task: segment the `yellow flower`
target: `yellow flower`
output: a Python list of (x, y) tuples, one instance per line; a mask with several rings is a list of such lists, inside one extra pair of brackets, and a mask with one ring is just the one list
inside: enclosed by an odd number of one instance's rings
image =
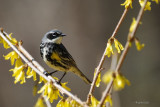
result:
[(113, 71), (109, 71), (105, 73), (102, 79), (105, 84), (106, 82), (106, 84), (110, 82), (112, 80), (114, 80), (113, 85), (114, 90), (120, 90), (124, 88), (125, 86), (125, 84), (130, 85), (129, 79), (128, 81), (124, 76), (123, 76), (119, 74), (114, 74), (116, 75), (114, 78), (113, 73)]
[(32, 69), (28, 66), (28, 68), (26, 74), (27, 75), (29, 75)]
[(43, 82), (46, 83), (48, 81), (41, 76), (39, 78), (39, 83), (38, 81), (39, 84)]
[(113, 79), (113, 72), (111, 71), (106, 72), (103, 76), (102, 81), (107, 84), (108, 83)]
[(132, 42), (130, 40), (129, 42), (129, 47), (133, 46), (132, 45)]
[(112, 53), (113, 55), (113, 50), (111, 42), (109, 41), (107, 44), (107, 46), (105, 54), (106, 55), (109, 57), (111, 56)]
[[(144, 11), (149, 10), (150, 12), (151, 8), (151, 5), (150, 7), (151, 3), (152, 2), (147, 1), (146, 5), (144, 9)], [(139, 0), (139, 2), (142, 8), (144, 5), (144, 0)]]
[(57, 107), (69, 107), (67, 106), (66, 105), (65, 99), (61, 99), (56, 106)]
[(31, 72), (30, 67), (28, 67), (27, 74), (27, 78), (29, 78), (33, 77), (33, 80), (36, 81), (37, 80), (36, 76), (36, 72), (32, 69), (32, 70)]
[(66, 83), (61, 83), (62, 87), (69, 91), (71, 91), (71, 89), (65, 85), (69, 82), (64, 82)]
[(113, 88), (116, 90), (120, 90), (124, 88), (126, 84), (129, 85), (130, 85), (130, 81), (123, 76), (119, 74), (117, 74), (114, 80), (113, 84)]
[(9, 60), (10, 58), (11, 62), (11, 65), (13, 65), (16, 58), (17, 59), (19, 57), (17, 53), (14, 51), (11, 52), (5, 56), (4, 55), (5, 60)]
[(59, 91), (56, 87), (55, 88), (51, 82), (49, 83), (47, 83), (37, 92), (40, 93), (44, 92), (44, 95), (47, 96), (48, 100), (49, 98), (51, 103), (52, 103), (54, 99), (55, 100), (58, 99), (58, 96), (62, 98), (62, 95), (61, 97)]
[[(14, 45), (16, 45), (18, 42), (16, 39), (11, 36), (12, 34), (11, 32), (9, 35), (9, 38), (6, 36), (9, 41)], [(6, 49), (10, 48), (10, 47), (6, 41), (1, 37), (0, 38), (0, 43), (3, 43), (4, 48)]]
[(136, 24), (136, 19), (134, 17), (129, 30), (130, 33), (133, 32), (134, 28), (135, 30)]
[(34, 107), (47, 107), (45, 103), (44, 102), (44, 98), (43, 97), (39, 97)]
[(33, 96), (36, 96), (38, 89), (38, 87), (37, 80), (34, 85), (32, 90)]
[(19, 67), (23, 65), (24, 65), (20, 57), (18, 57), (15, 63), (15, 67)]
[(18, 44), (18, 41), (14, 38), (12, 37), (12, 33), (9, 34), (9, 39), (12, 44), (14, 45)]
[(111, 107), (113, 105), (111, 97), (111, 95), (108, 95), (104, 102), (105, 105), (108, 101), (110, 104)]
[(6, 41), (1, 37), (0, 38), (0, 43), (2, 43), (5, 49), (11, 48), (10, 47)]
[(141, 49), (144, 48), (145, 44), (141, 44), (139, 40), (135, 39), (135, 44), (138, 51), (139, 51), (143, 50)]
[[(98, 77), (96, 81), (96, 87), (99, 87), (100, 86), (101, 78), (101, 72), (100, 74), (99, 72)], [(95, 76), (96, 70), (95, 68), (94, 76)]]
[(19, 67), (15, 67), (14, 69), (10, 69), (10, 71), (13, 71), (13, 75), (11, 76), (15, 77), (15, 81), (14, 82), (15, 84), (20, 81), (21, 81), (20, 84), (22, 84), (26, 82), (25, 79), (25, 75), (24, 71), (23, 71), (25, 67), (23, 65)]
[(121, 51), (122, 50), (124, 50), (124, 48), (122, 44), (116, 39), (114, 37), (114, 41), (115, 47), (117, 50), (119, 54)]
[(127, 0), (122, 4), (120, 5), (125, 6), (126, 10), (129, 6), (132, 8), (132, 0)]
[[(137, 22), (135, 18), (134, 17), (130, 27), (129, 32), (132, 33), (136, 26), (136, 24)], [(142, 22), (139, 22), (139, 24), (142, 24)]]
[(89, 107), (98, 107), (96, 106), (100, 103), (99, 102), (94, 96), (91, 96), (91, 106)]
[(83, 107), (81, 105), (71, 98), (69, 97), (66, 99), (64, 99), (64, 98), (59, 101), (56, 107)]
[(81, 107), (83, 106), (79, 106), (81, 105), (74, 100), (71, 100), (70, 102), (70, 106), (68, 107)]
[(160, 0), (151, 0), (154, 1), (158, 4), (159, 4)]

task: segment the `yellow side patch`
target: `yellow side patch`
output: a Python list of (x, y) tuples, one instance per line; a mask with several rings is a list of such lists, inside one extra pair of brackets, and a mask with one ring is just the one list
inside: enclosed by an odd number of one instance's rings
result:
[(51, 57), (51, 59), (56, 59), (58, 61), (62, 60), (61, 59), (58, 54), (54, 53), (53, 53)]

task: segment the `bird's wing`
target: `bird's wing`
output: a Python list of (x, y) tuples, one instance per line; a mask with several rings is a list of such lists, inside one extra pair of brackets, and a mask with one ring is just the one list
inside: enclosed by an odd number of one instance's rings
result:
[(77, 67), (75, 62), (73, 58), (64, 46), (63, 44), (60, 44), (60, 50), (59, 55), (63, 62), (71, 66), (73, 66)]

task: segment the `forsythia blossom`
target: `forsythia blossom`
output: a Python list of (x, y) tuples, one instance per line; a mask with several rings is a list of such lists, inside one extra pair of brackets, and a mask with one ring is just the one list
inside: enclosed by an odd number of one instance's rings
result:
[(134, 17), (129, 30), (130, 33), (133, 32), (134, 28), (135, 30), (136, 24), (136, 19)]
[(65, 101), (67, 100), (65, 99), (61, 99), (56, 106), (57, 107), (69, 107), (69, 103)]
[(10, 70), (11, 71), (13, 71), (13, 75), (11, 76), (15, 77), (15, 81), (14, 82), (15, 84), (20, 81), (21, 81), (20, 84), (22, 84), (26, 82), (25, 80), (25, 76), (24, 67), (25, 69), (24, 65), (20, 65), (22, 66), (16, 67), (15, 68)]
[(54, 99), (55, 100), (58, 99), (58, 95), (60, 97), (62, 97), (59, 92), (59, 91), (56, 87), (55, 88), (51, 82), (50, 83), (46, 83), (38, 92), (39, 93), (43, 93), (44, 91), (44, 95), (47, 96), (48, 100), (49, 98), (51, 103), (52, 103)]
[(44, 102), (44, 98), (41, 96), (40, 96), (37, 101), (34, 107), (47, 107), (45, 103)]
[(41, 76), (39, 78), (39, 83), (38, 81), (39, 84), (43, 82), (46, 83), (48, 81)]
[[(136, 24), (137, 22), (135, 18), (133, 18), (129, 31), (131, 33), (132, 33), (136, 26)], [(142, 22), (139, 22), (139, 24), (142, 24)]]
[(116, 39), (114, 38), (115, 47), (117, 50), (119, 54), (121, 51), (122, 50), (124, 50), (124, 48), (122, 44)]
[(126, 10), (129, 6), (132, 8), (132, 0), (124, 0), (126, 1), (122, 4), (120, 5), (125, 6)]
[(113, 71), (108, 71), (103, 75), (102, 80), (103, 82), (107, 84), (108, 83), (113, 79)]
[[(12, 33), (10, 33), (9, 36), (9, 38), (7, 37), (10, 42), (14, 45), (18, 43), (18, 41), (10, 35), (12, 35)], [(5, 49), (11, 48), (10, 47), (6, 41), (1, 37), (0, 38), (0, 43), (2, 43)]]
[(106, 55), (109, 57), (112, 55), (110, 54), (114, 54), (112, 44), (114, 40), (114, 45), (118, 52), (118, 53), (122, 52), (120, 51), (125, 49), (124, 48), (122, 44), (116, 39), (114, 38), (110, 38), (108, 41), (105, 54)]
[(12, 33), (9, 34), (9, 39), (12, 44), (14, 45), (18, 44), (18, 41), (14, 38), (12, 37)]
[(107, 44), (107, 46), (105, 54), (106, 55), (109, 57), (111, 56), (112, 53), (113, 55), (113, 50), (111, 42), (109, 41)]
[(0, 43), (2, 43), (5, 49), (11, 48), (10, 47), (6, 41), (1, 37), (0, 38)]
[(38, 89), (38, 84), (36, 83), (33, 87), (32, 92), (34, 97), (35, 96), (36, 96)]
[(94, 96), (91, 96), (91, 103), (90, 107), (98, 107), (96, 106), (100, 103), (99, 102)]
[(151, 0), (154, 1), (158, 4), (159, 4), (160, 0)]
[(141, 44), (139, 40), (137, 39), (135, 39), (135, 44), (138, 51), (139, 51), (143, 50), (141, 49), (144, 48), (145, 44)]
[(36, 72), (32, 69), (33, 70), (28, 69), (31, 67), (28, 67), (27, 74), (27, 78), (29, 78), (33, 77), (33, 80), (36, 81), (37, 80), (36, 76)]
[(104, 102), (105, 105), (108, 101), (111, 107), (113, 103), (112, 102), (111, 95), (108, 95)]
[[(145, 11), (148, 10), (150, 11), (151, 9), (151, 5), (150, 7), (151, 3), (152, 2), (147, 1), (146, 5), (144, 9)], [(139, 2), (142, 8), (144, 5), (144, 0), (139, 0)]]
[[(100, 74), (99, 72), (98, 77), (96, 81), (96, 87), (99, 87), (100, 86), (101, 78), (101, 72)], [(97, 70), (95, 68), (94, 77), (95, 75)]]
[(130, 85), (130, 81), (123, 76), (119, 74), (118, 73), (114, 79), (113, 88), (116, 90), (120, 90), (124, 88), (126, 84), (129, 85)]
[(69, 91), (71, 91), (71, 89), (65, 85), (69, 82), (64, 82), (66, 83), (61, 83), (62, 87)]
[(120, 90), (124, 88), (126, 84), (129, 85), (130, 85), (129, 79), (128, 81), (123, 75), (117, 74), (116, 74), (114, 78), (113, 73), (114, 72), (108, 71), (110, 72), (106, 72), (106, 73), (103, 77), (103, 82), (105, 83), (109, 83), (112, 79), (114, 81), (113, 84), (113, 88), (116, 90)]
[(13, 51), (9, 53), (5, 56), (4, 55), (5, 60), (9, 60), (10, 58), (11, 62), (11, 65), (13, 65), (15, 61), (15, 59), (17, 59), (19, 57), (17, 53), (14, 51)]

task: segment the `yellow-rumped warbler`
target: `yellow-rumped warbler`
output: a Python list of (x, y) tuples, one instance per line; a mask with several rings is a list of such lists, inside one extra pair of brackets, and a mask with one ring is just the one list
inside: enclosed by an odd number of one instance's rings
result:
[(72, 57), (61, 42), (63, 37), (63, 36), (67, 36), (65, 35), (60, 31), (56, 30), (52, 30), (48, 32), (47, 32), (44, 36), (42, 40), (42, 42), (40, 46), (40, 52), (41, 56), (48, 66), (56, 70), (57, 71), (63, 71), (64, 73), (61, 79), (60, 78), (60, 82), (61, 80), (64, 76), (67, 73), (65, 72), (70, 72), (68, 71), (75, 73), (77, 75), (87, 83), (90, 84), (91, 82), (78, 68), (73, 58)]

